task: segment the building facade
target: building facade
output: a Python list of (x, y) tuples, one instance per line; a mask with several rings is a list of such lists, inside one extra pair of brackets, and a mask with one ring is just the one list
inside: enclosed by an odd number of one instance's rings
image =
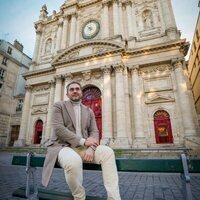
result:
[[(198, 115), (198, 119), (200, 123), (200, 15), (199, 13), (197, 20), (193, 38), (190, 54), (188, 64), (188, 69), (189, 79), (191, 83), (191, 86), (193, 94), (195, 105), (196, 110)], [(200, 6), (200, 0), (199, 2), (199, 8)]]
[(25, 92), (25, 80), (21, 75), (29, 70), (29, 64), (32, 60), (27, 55), (23, 53), (23, 45), (16, 40), (15, 40), (13, 45), (8, 42), (4, 40), (0, 40), (0, 146), (10, 145), (12, 146), (19, 135), (20, 123), (22, 112), (22, 108)]
[(27, 84), (19, 137), (15, 144), (16, 146), (45, 144), (51, 136), (51, 116), (53, 103), (57, 101), (66, 100), (66, 85), (73, 79), (79, 80), (83, 86), (83, 103), (93, 109), (99, 130), (102, 144), (107, 144), (114, 148), (184, 147), (188, 145), (193, 145), (193, 141), (199, 138), (197, 118), (189, 85), (184, 57), (188, 51), (189, 43), (180, 38), (180, 33), (177, 28), (170, 0), (132, 0), (128, 1), (114, 0), (86, 0), (82, 1), (68, 0), (60, 8), (59, 12), (53, 11), (52, 15), (48, 15), (47, 6), (43, 6), (40, 12), (39, 20), (35, 22), (36, 38), (33, 60), (29, 72), (24, 75)]

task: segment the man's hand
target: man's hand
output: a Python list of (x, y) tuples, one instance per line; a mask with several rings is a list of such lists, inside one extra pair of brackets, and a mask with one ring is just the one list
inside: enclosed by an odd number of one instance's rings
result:
[(94, 159), (94, 150), (93, 149), (89, 147), (85, 152), (85, 154), (83, 160), (89, 162), (93, 161)]
[(96, 146), (95, 147), (99, 145), (99, 143), (97, 139), (93, 137), (88, 137), (85, 142), (84, 145), (88, 147), (92, 146)]

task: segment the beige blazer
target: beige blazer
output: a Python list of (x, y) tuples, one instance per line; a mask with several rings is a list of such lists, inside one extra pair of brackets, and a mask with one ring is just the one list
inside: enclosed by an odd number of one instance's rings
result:
[[(53, 171), (54, 166), (57, 160), (57, 157), (60, 150), (65, 146), (69, 146), (73, 148), (79, 146), (79, 144), (81, 137), (77, 135), (76, 136), (75, 124), (76, 120), (75, 119), (75, 115), (73, 107), (71, 102), (69, 101), (62, 101), (54, 104), (52, 114), (52, 135), (51, 139), (47, 144), (47, 152), (43, 168), (42, 179), (42, 183), (46, 188), (48, 184)], [(94, 137), (98, 139), (99, 136), (98, 131), (96, 124), (95, 117), (93, 111), (89, 108), (81, 104), (81, 127), (83, 138), (86, 138), (90, 136)]]

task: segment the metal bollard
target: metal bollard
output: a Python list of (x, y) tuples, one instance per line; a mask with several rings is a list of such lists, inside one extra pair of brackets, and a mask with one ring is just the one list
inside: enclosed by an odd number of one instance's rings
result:
[(183, 174), (181, 176), (183, 185), (183, 189), (185, 200), (192, 200), (192, 195), (190, 181), (191, 180), (190, 177), (187, 163), (187, 159), (185, 154), (181, 154), (181, 158), (183, 167)]

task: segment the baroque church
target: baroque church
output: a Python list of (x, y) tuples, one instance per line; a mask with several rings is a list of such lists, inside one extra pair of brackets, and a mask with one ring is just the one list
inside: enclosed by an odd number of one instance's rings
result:
[(33, 146), (45, 144), (51, 136), (51, 121), (52, 109), (54, 102), (66, 100), (66, 85), (73, 79), (80, 81), (83, 87), (83, 97), (82, 102), (94, 111), (102, 145), (106, 144), (114, 148), (173, 148), (195, 147), (200, 136), (198, 122), (186, 69), (185, 57), (189, 47), (189, 43), (180, 37), (180, 32), (177, 28), (170, 0), (86, 0), (82, 1), (74, 0), (68, 0), (63, 3), (58, 12), (53, 11), (53, 15), (49, 15), (45, 4), (40, 11), (39, 20), (35, 22), (36, 38), (33, 59), (29, 71), (23, 75), (26, 80), (26, 92), (21, 122), (19, 137), (14, 146), (28, 145)]

